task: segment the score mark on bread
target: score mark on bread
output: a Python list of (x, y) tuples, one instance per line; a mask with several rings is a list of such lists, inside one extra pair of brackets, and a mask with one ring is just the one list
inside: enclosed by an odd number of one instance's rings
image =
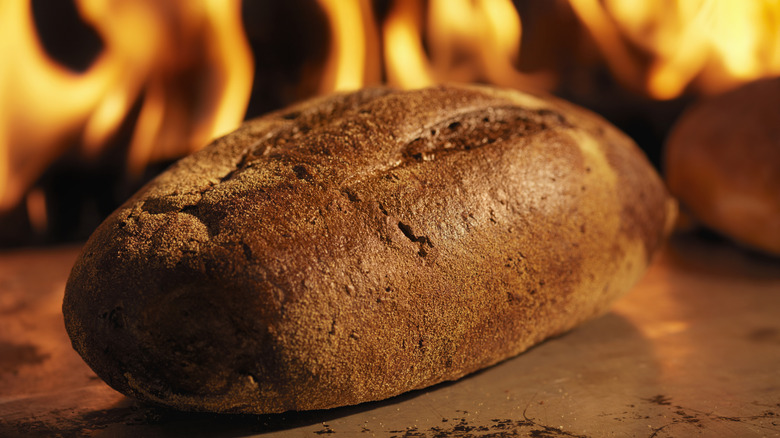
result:
[(124, 204), (95, 231), (71, 272), (62, 309), (74, 347), (102, 379), (124, 394), (184, 410), (257, 413), (330, 408), (385, 398), (463, 376), (496, 363), (606, 311), (610, 303), (637, 282), (670, 227), (675, 211), (660, 179), (638, 148), (624, 135), (593, 114), (559, 100), (486, 87), (444, 86), (414, 91), (371, 89), (314, 99), (246, 123), (241, 128), (173, 166)]

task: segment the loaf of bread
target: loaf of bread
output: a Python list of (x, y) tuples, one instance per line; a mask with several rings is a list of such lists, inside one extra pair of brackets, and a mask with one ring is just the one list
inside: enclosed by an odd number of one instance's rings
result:
[(502, 361), (607, 310), (610, 303), (638, 281), (673, 220), (676, 209), (661, 180), (639, 149), (623, 134), (593, 114), (552, 98), (475, 86), (444, 86), (412, 91), (371, 89), (319, 98), (253, 120), (199, 152), (178, 162), (119, 208), (93, 234), (71, 272), (63, 304), (65, 323), (74, 347), (99, 376), (118, 391), (140, 399), (184, 410), (219, 412), (263, 413), (330, 408), (385, 398), (463, 376)]
[(780, 77), (752, 82), (728, 93), (702, 101), (685, 112), (672, 131), (665, 146), (665, 169), (669, 188), (689, 213), (699, 222), (741, 244), (771, 255), (780, 256)]

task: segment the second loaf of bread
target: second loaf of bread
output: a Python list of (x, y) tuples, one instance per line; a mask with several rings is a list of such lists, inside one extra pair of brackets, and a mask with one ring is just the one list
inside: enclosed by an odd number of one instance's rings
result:
[(463, 376), (496, 363), (606, 311), (611, 302), (638, 281), (673, 218), (674, 206), (657, 174), (636, 146), (624, 135), (595, 115), (560, 101), (517, 92), (480, 87), (448, 86), (412, 91), (373, 89), (315, 99), (249, 122), (236, 131), (173, 166), (117, 210), (91, 237), (71, 273), (63, 306), (66, 325), (74, 347), (101, 378), (117, 390), (137, 398), (185, 410), (260, 413), (327, 408), (381, 399)]

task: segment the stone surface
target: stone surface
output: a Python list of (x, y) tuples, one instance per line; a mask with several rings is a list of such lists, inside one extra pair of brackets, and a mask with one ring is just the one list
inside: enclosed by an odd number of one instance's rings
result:
[(271, 433), (276, 436), (340, 435), (351, 436), (566, 436), (570, 437), (635, 436), (640, 437), (713, 436), (729, 437), (780, 436), (780, 262), (698, 236), (676, 236), (656, 261), (641, 283), (604, 316), (503, 363), (466, 378), (384, 401), (325, 411), (258, 416), (227, 416), (180, 413), (143, 404), (118, 394), (100, 381), (72, 350), (63, 326), (60, 308), (65, 280), (79, 250), (78, 246), (0, 252), (0, 437), (32, 436), (251, 436)]

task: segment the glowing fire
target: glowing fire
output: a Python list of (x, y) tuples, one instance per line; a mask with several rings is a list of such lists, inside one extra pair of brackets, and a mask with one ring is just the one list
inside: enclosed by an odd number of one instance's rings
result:
[[(611, 70), (623, 85), (657, 99), (668, 99), (679, 96), (692, 82), (699, 93), (721, 92), (752, 79), (780, 74), (780, 0), (764, 0), (740, 2), (728, 0), (666, 0), (662, 1), (590, 0), (569, 0), (571, 7), (591, 34)], [(387, 83), (403, 88), (416, 88), (444, 82), (483, 82), (509, 87), (554, 90), (557, 71), (532, 74), (520, 72), (517, 67), (522, 37), (522, 22), (511, 0), (431, 0), (425, 3), (414, 0), (395, 0), (381, 28)], [(335, 82), (326, 74), (322, 91), (359, 88), (367, 82), (361, 80), (365, 68), (377, 72), (376, 59), (367, 60), (367, 54), (373, 53), (364, 41), (376, 42), (368, 3), (320, 0), (320, 4), (331, 19), (332, 45), (329, 70), (338, 70), (340, 81)], [(365, 41), (354, 36), (366, 35)]]
[[(471, 1), (467, 0), (430, 0), (427, 15), (423, 9), (424, 4), (415, 0), (398, 0), (393, 2), (391, 11), (382, 26), (384, 62), (388, 84), (402, 88), (417, 88), (445, 82), (486, 82), (519, 88), (530, 86), (548, 88), (552, 81), (551, 74), (537, 75), (522, 74), (516, 67), (521, 39), (521, 20), (510, 0)], [(378, 46), (375, 25), (370, 5), (367, 1), (351, 2), (331, 0), (319, 0), (330, 21), (332, 46), (327, 68), (322, 81), (321, 91), (356, 89), (367, 84), (378, 83), (381, 60), (376, 55)], [(429, 30), (426, 36), (430, 45), (429, 56), (423, 46), (423, 29)], [(428, 16), (428, 23), (423, 24), (423, 15)], [(366, 72), (371, 72), (370, 76), (363, 80)]]
[[(780, 74), (780, 0), (735, 1), (727, 0), (648, 0), (631, 2), (623, 0), (570, 0), (572, 7), (591, 32), (614, 74), (626, 85), (643, 90), (658, 99), (669, 99), (679, 96), (692, 82), (702, 93), (715, 93), (724, 91), (746, 81)], [(650, 56), (650, 64), (631, 53), (633, 47)]]
[[(521, 40), (521, 20), (510, 0), (499, 0), (475, 2), (467, 0), (430, 0), (426, 15), (422, 3), (412, 0), (400, 0), (395, 2), (383, 27), (385, 61), (389, 84), (405, 88), (417, 88), (444, 82), (488, 82), (500, 85), (520, 87), (536, 83), (538, 79), (520, 73), (515, 66), (518, 59)], [(423, 46), (423, 29), (428, 29), (429, 56)], [(428, 17), (427, 24), (423, 25), (423, 15)]]
[[(149, 161), (180, 156), (206, 144), (209, 139), (235, 128), (243, 118), (252, 82), (253, 64), (241, 22), (239, 1), (212, 0), (165, 2), (153, 0), (79, 0), (77, 4), (82, 18), (93, 26), (103, 40), (104, 49), (90, 68), (82, 74), (71, 72), (48, 57), (38, 39), (31, 13), (30, 0), (0, 2), (0, 26), (3, 61), (0, 65), (0, 161), (0, 211), (17, 204), (44, 169), (73, 142), (83, 145), (85, 155), (96, 155), (115, 132), (134, 104), (140, 101), (140, 111), (129, 149), (128, 170), (138, 174)], [(31, 211), (40, 211), (41, 197), (34, 192), (27, 202)]]
[[(242, 24), (240, 0), (75, 0), (83, 21), (92, 25), (103, 41), (103, 50), (85, 73), (73, 73), (51, 59), (41, 46), (31, 13), (30, 0), (0, 1), (0, 145), (0, 212), (24, 204), (34, 229), (47, 228), (45, 192), (31, 188), (49, 164), (75, 144), (86, 160), (101, 153), (134, 107), (139, 109), (127, 155), (127, 169), (130, 175), (139, 173), (150, 162), (181, 157), (237, 126), (243, 118), (251, 89), (254, 65)], [(319, 93), (385, 83), (405, 89), (447, 82), (481, 82), (516, 88), (535, 88), (554, 92), (566, 66), (557, 66), (532, 74), (520, 71), (521, 44), (529, 38), (523, 35), (523, 22), (512, 0), (393, 0), (380, 14), (371, 0), (317, 0), (330, 27), (330, 49), (319, 80)], [(555, 6), (583, 24), (570, 36), (588, 32), (615, 78), (622, 85), (657, 99), (669, 99), (686, 92), (715, 93), (759, 77), (780, 74), (780, 0), (656, 0), (563, 0)], [(572, 60), (591, 40), (568, 42)], [(532, 41), (546, 50), (545, 41)]]
[(332, 42), (330, 55), (328, 59), (322, 76), (320, 92), (325, 93), (333, 91), (352, 90), (357, 89), (367, 84), (378, 84), (380, 80), (380, 67), (378, 51), (379, 43), (370, 0), (345, 1), (341, 0), (319, 0), (320, 5), (326, 13), (330, 25)]

